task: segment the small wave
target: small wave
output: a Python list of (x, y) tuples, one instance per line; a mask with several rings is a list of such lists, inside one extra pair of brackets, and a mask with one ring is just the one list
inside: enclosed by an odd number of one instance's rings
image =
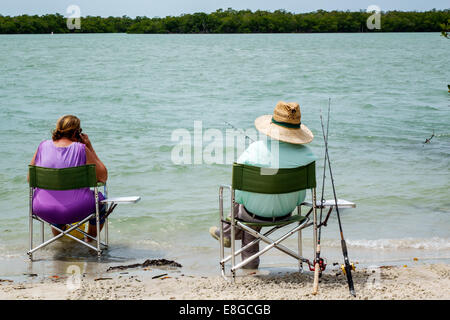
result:
[(346, 241), (349, 247), (375, 249), (410, 249), (433, 250), (450, 250), (450, 238), (444, 238), (434, 237), (427, 239), (410, 238), (396, 239), (388, 239), (366, 240), (353, 240), (349, 239)]
[(5, 252), (7, 253), (2, 253), (0, 256), (0, 258), (8, 260), (9, 259), (13, 259), (23, 257), (23, 254), (21, 253), (13, 253)]
[(171, 243), (167, 242), (163, 243), (153, 240), (147, 239), (143, 239), (145, 240), (139, 240), (135, 242), (136, 244), (141, 245), (148, 246), (161, 250), (168, 250), (174, 248), (174, 247)]
[(432, 111), (436, 111), (441, 110), (437, 107), (436, 107), (428, 105), (423, 105), (425, 106), (420, 106), (418, 109), (425, 111), (429, 111), (428, 110)]
[(18, 258), (23, 256), (23, 251), (19, 251), (21, 248), (14, 246), (7, 247), (2, 245), (1, 247), (0, 245), (0, 259), (11, 259)]

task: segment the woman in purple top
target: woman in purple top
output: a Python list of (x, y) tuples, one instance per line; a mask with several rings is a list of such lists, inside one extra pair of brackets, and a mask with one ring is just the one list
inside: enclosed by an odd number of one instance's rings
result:
[[(57, 120), (56, 127), (52, 135), (52, 140), (46, 140), (41, 142), (30, 164), (43, 167), (52, 168), (62, 168), (79, 166), (87, 164), (96, 164), (96, 171), (97, 181), (102, 182), (106, 182), (107, 178), (107, 169), (97, 155), (94, 150), (87, 134), (83, 134), (80, 125), (80, 121), (76, 116), (70, 115), (65, 115)], [(95, 199), (94, 192), (88, 188), (61, 191), (59, 190), (47, 190), (36, 188), (33, 197), (33, 212), (38, 216), (64, 230), (67, 224), (79, 221), (96, 211), (95, 210)], [(89, 220), (89, 227), (88, 232), (91, 236), (95, 237), (97, 233), (95, 219)], [(59, 232), (52, 228), (53, 235), (57, 235)], [(99, 192), (99, 199), (104, 200), (103, 195)], [(101, 220), (101, 229), (103, 226), (103, 220)], [(104, 208), (100, 209), (104, 214)]]

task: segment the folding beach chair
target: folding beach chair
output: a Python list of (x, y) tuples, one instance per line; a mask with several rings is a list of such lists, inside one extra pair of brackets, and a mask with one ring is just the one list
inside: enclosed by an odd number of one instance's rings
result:
[[(231, 275), (233, 282), (235, 281), (236, 271), (269, 250), (275, 248), (298, 260), (300, 271), (303, 267), (303, 262), (308, 263), (310, 262), (302, 256), (302, 230), (313, 225), (314, 251), (317, 243), (317, 215), (315, 162), (308, 165), (300, 167), (287, 169), (271, 169), (234, 163), (232, 173), (232, 186), (221, 185), (219, 189), (220, 241), (220, 263), (222, 275), (226, 280), (228, 277), (225, 271), (225, 264), (231, 260)], [(253, 223), (242, 221), (234, 217), (233, 210), (235, 202), (235, 191), (239, 190), (257, 193), (270, 194), (280, 194), (303, 190), (310, 189), (312, 193), (312, 203), (311, 208), (305, 216), (301, 215), (301, 205), (297, 206), (297, 214), (292, 214), (288, 219), (273, 222)], [(235, 242), (235, 232), (236, 228), (247, 232), (256, 238), (256, 239), (244, 247), (236, 251)], [(236, 256), (246, 249), (259, 242), (260, 240), (268, 244), (265, 248), (237, 264), (235, 260)], [(223, 233), (223, 223), (227, 223), (231, 224), (231, 255), (224, 257)], [(227, 187), (231, 193), (231, 208), (230, 217), (224, 219), (223, 214), (223, 191)], [(296, 252), (280, 244), (280, 243), (296, 233), (298, 236), (298, 250)], [(295, 227), (291, 229), (276, 240), (272, 240), (268, 236), (275, 231), (281, 228), (295, 223)], [(258, 232), (250, 227), (270, 227), (271, 229), (264, 233)], [(313, 212), (313, 221), (310, 222), (309, 215)]]
[[(118, 204), (127, 203), (135, 203), (140, 200), (140, 196), (108, 198), (106, 184), (97, 183), (95, 165), (86, 165), (59, 169), (47, 168), (29, 165), (29, 239), (30, 249), (27, 253), (31, 261), (34, 252), (44, 247), (62, 237), (66, 236), (96, 251), (99, 257), (104, 249), (108, 249), (108, 217)], [(33, 213), (33, 193), (35, 188), (51, 190), (66, 190), (84, 188), (94, 188), (95, 198), (95, 205), (96, 211), (77, 223), (73, 224), (65, 230), (62, 230), (41, 218)], [(92, 237), (79, 227), (92, 218), (96, 218), (97, 236)], [(33, 220), (37, 220), (41, 222), (41, 243), (37, 247), (33, 248)], [(106, 204), (105, 224), (104, 228), (105, 232), (105, 243), (100, 240), (100, 204)], [(44, 223), (49, 224), (53, 228), (61, 233), (44, 242)], [(96, 245), (95, 247), (71, 234), (75, 230), (95, 241)], [(99, 201), (98, 190), (103, 185), (105, 200)], [(68, 221), (68, 225), (74, 221)]]

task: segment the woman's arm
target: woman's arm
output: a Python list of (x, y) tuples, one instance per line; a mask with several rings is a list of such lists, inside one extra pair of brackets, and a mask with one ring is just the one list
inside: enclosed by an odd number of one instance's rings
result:
[(86, 164), (95, 164), (96, 166), (96, 171), (97, 181), (105, 183), (107, 180), (108, 176), (107, 169), (101, 160), (99, 159), (94, 150), (87, 135), (86, 134), (82, 134), (82, 142), (85, 144), (86, 148), (85, 147), (86, 155)]

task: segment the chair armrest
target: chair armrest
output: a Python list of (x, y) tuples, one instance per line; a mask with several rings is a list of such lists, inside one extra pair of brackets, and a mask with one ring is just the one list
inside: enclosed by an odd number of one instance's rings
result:
[(115, 197), (102, 200), (101, 203), (137, 203), (142, 198), (139, 196), (129, 196), (127, 197)]
[[(339, 208), (356, 208), (356, 204), (352, 202), (346, 200), (340, 199), (338, 199), (337, 204)], [(323, 207), (335, 207), (336, 205), (335, 200), (333, 199), (331, 200), (327, 200), (323, 203)], [(303, 202), (301, 205), (312, 207), (312, 202), (310, 201), (306, 201), (308, 202)], [(316, 206), (320, 208), (321, 207), (321, 203), (319, 199), (317, 202), (316, 200)]]

